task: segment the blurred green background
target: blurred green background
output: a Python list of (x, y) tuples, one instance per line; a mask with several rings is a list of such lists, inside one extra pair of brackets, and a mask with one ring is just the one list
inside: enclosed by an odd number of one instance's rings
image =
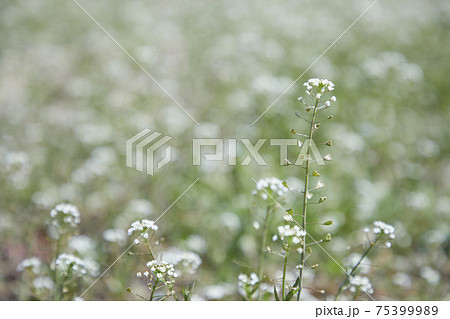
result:
[[(191, 166), (192, 137), (247, 138), (254, 142), (260, 138), (291, 138), (290, 128), (305, 132), (307, 126), (292, 114), (304, 111), (297, 98), (305, 95), (302, 84), (310, 77), (327, 78), (335, 83), (338, 102), (330, 109), (335, 119), (322, 124), (316, 143), (333, 140), (333, 148), (321, 149), (335, 159), (320, 170), (327, 187), (320, 191), (329, 199), (309, 212), (310, 221), (334, 220), (334, 224), (326, 229), (317, 227), (310, 230), (319, 237), (329, 231), (334, 240), (325, 247), (342, 264), (351, 252), (361, 252), (361, 229), (379, 219), (396, 226), (397, 236), (391, 249), (379, 249), (370, 258), (372, 266), (368, 275), (374, 287), (376, 300), (449, 300), (450, 248), (450, 175), (449, 142), (450, 99), (449, 60), (450, 2), (443, 0), (380, 0), (293, 86), (252, 126), (254, 122), (373, 1), (157, 1), (130, 0), (78, 1), (199, 122), (198, 126), (71, 0), (55, 2), (46, 0), (1, 1), (0, 7), (0, 300), (30, 299), (29, 293), (15, 266), (22, 260), (35, 255), (49, 263), (54, 248), (44, 225), (51, 207), (66, 200), (79, 208), (82, 219), (79, 234), (92, 238), (92, 249), (102, 271), (108, 267), (132, 241), (115, 243), (104, 240), (105, 229), (128, 229), (130, 223), (139, 218), (155, 219), (197, 178), (201, 178), (158, 222), (160, 235), (166, 239), (162, 249), (173, 246), (197, 252), (203, 260), (198, 272), (194, 299), (240, 299), (237, 290), (237, 274), (252, 271), (257, 259), (257, 232), (252, 225), (264, 213), (264, 203), (251, 195), (256, 179), (272, 176), (298, 183), (302, 178), (302, 169), (278, 166), (279, 150), (267, 144), (261, 149), (269, 165), (227, 166), (225, 162)], [(170, 143), (178, 159), (151, 176), (125, 166), (125, 141), (145, 127), (173, 137)], [(124, 290), (130, 286), (143, 290), (135, 275), (145, 265), (145, 258), (124, 255), (83, 297), (88, 300), (136, 300)], [(307, 275), (310, 287), (326, 290), (325, 297), (312, 291), (306, 298), (322, 300), (335, 293), (345, 273), (318, 248), (312, 258), (321, 266)], [(281, 269), (281, 261), (270, 255), (267, 271), (277, 278)], [(293, 198), (284, 207), (299, 210), (301, 200)], [(80, 282), (78, 295), (95, 279), (85, 278)], [(247, 154), (242, 151), (237, 160), (242, 161)]]

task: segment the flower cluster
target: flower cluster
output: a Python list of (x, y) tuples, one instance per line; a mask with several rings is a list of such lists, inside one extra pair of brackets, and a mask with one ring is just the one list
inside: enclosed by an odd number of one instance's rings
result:
[(259, 282), (259, 279), (256, 273), (251, 273), (250, 276), (249, 276), (245, 274), (239, 274), (238, 277), (239, 283), (239, 287), (245, 288), (246, 287), (252, 287), (256, 286)]
[(68, 227), (76, 228), (80, 222), (80, 213), (77, 207), (71, 204), (65, 203), (60, 203), (53, 208), (50, 212), (50, 218), (51, 216), (50, 225), (50, 232), (54, 237), (59, 238), (64, 234)]
[(72, 276), (76, 277), (80, 277), (84, 275), (88, 275), (95, 276), (98, 274), (98, 264), (90, 260), (84, 260), (75, 256), (75, 255), (63, 253), (58, 256), (56, 260), (56, 266), (62, 276), (66, 277), (70, 277)]
[[(306, 82), (302, 85), (306, 87), (306, 93), (309, 94), (316, 90), (318, 94), (322, 94), (326, 92), (330, 92), (334, 90), (334, 83), (326, 79), (312, 78)], [(319, 97), (321, 96), (317, 97), (315, 98), (321, 98)]]
[[(170, 286), (174, 284), (176, 276), (175, 272), (174, 265), (166, 262), (165, 261), (161, 261), (159, 262), (155, 260), (154, 260), (147, 262), (147, 266), (156, 278), (155, 280), (162, 281), (165, 285)], [(146, 277), (150, 277), (150, 273), (147, 271), (142, 274)], [(137, 277), (142, 277), (141, 273), (137, 273)]]
[(109, 242), (116, 243), (120, 245), (124, 244), (126, 241), (126, 234), (124, 230), (119, 228), (110, 228), (112, 229), (108, 229), (103, 232), (103, 239)]
[(385, 223), (381, 221), (375, 221), (373, 225), (374, 225), (373, 232), (377, 234), (382, 232), (385, 234), (389, 235), (389, 238), (394, 239), (395, 237), (395, 228), (391, 225)]
[(146, 219), (141, 220), (143, 221), (136, 221), (132, 223), (130, 228), (128, 230), (128, 236), (130, 236), (135, 232), (139, 232), (142, 237), (144, 238), (148, 238), (148, 233), (146, 232), (150, 229), (154, 231), (158, 230), (158, 226), (154, 223), (156, 222)]
[(54, 286), (54, 282), (53, 281), (50, 277), (46, 276), (39, 276), (41, 277), (36, 277), (33, 281), (33, 287), (37, 290), (42, 291), (46, 291), (44, 290), (50, 291), (52, 290)]
[(39, 273), (41, 268), (41, 264), (42, 264), (40, 259), (36, 257), (30, 257), (32, 258), (25, 259), (21, 262), (19, 264), (16, 269), (18, 272), (22, 272), (26, 269), (29, 269), (32, 273), (37, 274)]
[(185, 273), (193, 275), (202, 263), (202, 260), (199, 255), (191, 251), (183, 250), (176, 248), (170, 248), (163, 253), (163, 257), (167, 262), (171, 263), (176, 266), (177, 270), (177, 274), (181, 275)]
[(350, 278), (350, 282), (349, 289), (352, 292), (363, 291), (369, 294), (373, 294), (374, 292), (372, 285), (370, 282), (368, 277), (364, 276), (357, 275), (355, 276)]
[[(381, 221), (374, 221), (372, 231), (376, 236), (380, 236), (377, 238), (381, 238), (383, 235), (387, 235), (389, 239), (394, 239), (396, 238), (395, 233), (395, 228), (391, 225), (385, 223)], [(391, 248), (391, 244), (388, 240), (385, 244), (386, 249), (387, 248)], [(364, 227), (364, 232), (368, 233), (371, 231), (370, 230), (367, 226), (365, 229)]]
[[(292, 227), (289, 225), (285, 225), (283, 226), (279, 226), (278, 229), (278, 235), (282, 241), (286, 241), (291, 242), (295, 244), (297, 244), (301, 242), (306, 233), (305, 231), (300, 229), (299, 225), (295, 225)], [(274, 237), (275, 241), (278, 238)]]
[[(334, 90), (334, 83), (326, 79), (324, 79), (312, 78), (303, 84), (306, 88), (306, 93), (312, 98), (316, 100), (319, 100), (325, 93), (330, 92)], [(329, 107), (331, 106), (331, 102), (335, 102), (337, 97), (333, 96), (332, 97), (325, 101), (325, 103), (323, 107)], [(306, 104), (302, 98), (299, 98), (300, 101)]]
[(283, 197), (288, 190), (289, 189), (285, 186), (284, 186), (282, 181), (275, 177), (266, 177), (268, 178), (259, 179), (257, 182), (256, 190), (255, 190), (251, 193), (254, 195), (259, 195), (263, 200), (267, 200), (270, 194), (270, 196), (274, 196)]

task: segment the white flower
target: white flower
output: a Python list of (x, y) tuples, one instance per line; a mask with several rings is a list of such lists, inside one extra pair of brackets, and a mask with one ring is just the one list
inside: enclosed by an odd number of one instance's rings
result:
[(158, 280), (162, 281), (166, 285), (171, 286), (175, 283), (175, 279), (176, 275), (175, 272), (174, 265), (166, 262), (167, 261), (161, 261), (159, 262), (155, 260), (154, 260), (147, 262), (147, 266)]
[(374, 233), (379, 233), (383, 232), (385, 234), (389, 235), (394, 234), (395, 230), (395, 228), (391, 225), (385, 223), (381, 221), (376, 221), (372, 224), (374, 225), (373, 230)]
[(126, 232), (123, 230), (119, 228), (114, 228), (116, 229), (108, 229), (103, 232), (103, 239), (109, 242), (114, 242), (119, 244), (120, 245), (124, 244), (126, 240)]
[(130, 236), (135, 232), (139, 232), (141, 236), (142, 235), (146, 233), (150, 230), (154, 231), (158, 230), (158, 226), (156, 225), (154, 221), (144, 219), (141, 221), (136, 221), (132, 223), (130, 228), (128, 230), (128, 236)]
[(278, 231), (280, 239), (284, 241), (284, 240), (291, 241), (296, 244), (300, 243), (305, 235), (307, 235), (305, 231), (300, 229), (299, 225), (295, 225), (292, 227), (289, 225), (283, 225), (285, 226), (280, 226), (278, 227)]
[(259, 279), (256, 273), (251, 273), (250, 276), (249, 276), (245, 274), (239, 274), (238, 277), (239, 283), (239, 287), (250, 287), (254, 286), (259, 283)]
[(325, 104), (328, 108), (329, 107), (331, 106), (331, 102), (330, 101), (326, 101)]
[[(169, 264), (173, 264), (177, 268), (177, 272), (190, 274), (194, 274), (198, 268), (202, 264), (202, 260), (199, 255), (191, 251), (182, 250), (177, 248), (169, 248), (164, 251), (163, 256), (164, 260), (168, 262)], [(171, 271), (169, 268), (168, 272), (169, 276)]]
[(58, 256), (56, 260), (56, 265), (58, 270), (65, 276), (71, 276), (80, 277), (84, 275), (88, 275), (95, 276), (98, 274), (98, 264), (90, 259), (82, 259), (70, 254), (63, 253)]
[(91, 238), (87, 236), (83, 235), (78, 235), (80, 236), (75, 236), (70, 238), (68, 242), (68, 247), (77, 252), (82, 256), (84, 257), (91, 256), (95, 256), (96, 254), (95, 245), (96, 247), (96, 242)]
[(36, 277), (33, 281), (33, 287), (38, 290), (47, 290), (51, 291), (52, 290), (54, 286), (54, 282), (53, 281), (50, 277), (46, 276), (44, 277)]
[(60, 203), (53, 208), (50, 212), (50, 232), (53, 237), (59, 238), (63, 233), (63, 232), (67, 231), (67, 227), (76, 228), (81, 221), (79, 212), (77, 207), (71, 204), (65, 203)]
[(140, 243), (141, 242), (137, 239), (135, 239), (134, 242), (135, 245), (139, 245)]
[(311, 78), (306, 82), (302, 85), (306, 87), (306, 93), (310, 96), (312, 92), (313, 93), (316, 99), (320, 99), (323, 93), (333, 91), (334, 89), (334, 83), (326, 79)]
[(269, 198), (268, 193), (272, 197), (283, 197), (288, 190), (288, 188), (284, 186), (282, 181), (275, 177), (266, 177), (268, 178), (263, 178), (258, 180), (256, 184), (256, 190), (255, 190), (251, 193), (255, 195), (259, 195), (263, 200), (267, 200)]
[(42, 263), (40, 259), (36, 257), (30, 257), (32, 258), (25, 259), (21, 262), (19, 264), (16, 269), (19, 272), (21, 272), (25, 270), (26, 269), (30, 269), (34, 274), (38, 274), (40, 272), (40, 268)]
[(327, 161), (331, 161), (332, 159), (332, 158), (331, 154), (327, 154), (326, 156), (325, 154), (324, 160)]
[(351, 277), (350, 280), (350, 286), (349, 290), (352, 292), (357, 292), (355, 291), (359, 290), (363, 291), (369, 294), (373, 294), (374, 291), (368, 277), (364, 276), (356, 275), (358, 276)]
[(139, 278), (142, 278), (142, 273), (141, 272), (137, 272), (136, 276)]
[(336, 97), (334, 96), (333, 95), (330, 99), (331, 102), (335, 102), (336, 101)]
[(318, 180), (315, 188), (317, 188), (317, 189), (325, 187), (325, 184), (320, 180)]

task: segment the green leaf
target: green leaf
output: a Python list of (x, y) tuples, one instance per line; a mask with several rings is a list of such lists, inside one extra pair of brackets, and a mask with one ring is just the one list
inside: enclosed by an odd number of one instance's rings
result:
[(294, 289), (290, 289), (287, 295), (286, 295), (284, 300), (286, 301), (290, 301), (294, 295)]
[(320, 173), (315, 170), (314, 170), (312, 174), (312, 176), (320, 176)]
[(324, 222), (322, 225), (328, 226), (333, 224), (333, 221), (331, 220)]
[(274, 293), (275, 299), (276, 301), (280, 301), (276, 288), (276, 286), (274, 286)]
[(328, 242), (331, 241), (332, 238), (330, 233), (328, 233), (328, 234), (324, 236), (323, 240), (324, 242)]
[(298, 275), (297, 278), (293, 286), (294, 287), (298, 287), (300, 283), (300, 278)]
[(290, 188), (285, 180), (284, 182), (283, 180), (282, 185), (284, 186), (289, 189), (290, 189)]
[(291, 129), (290, 132), (292, 134), (296, 134), (296, 131), (293, 129)]
[(292, 216), (293, 216), (293, 213), (294, 215), (293, 209), (287, 209), (286, 212), (287, 213)]

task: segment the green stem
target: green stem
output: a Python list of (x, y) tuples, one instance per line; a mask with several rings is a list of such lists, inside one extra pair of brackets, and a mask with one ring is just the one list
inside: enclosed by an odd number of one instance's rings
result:
[(146, 239), (144, 239), (147, 249), (148, 249), (151, 260), (155, 260), (155, 258), (150, 246), (148, 240)]
[(284, 302), (285, 296), (285, 285), (286, 279), (287, 265), (288, 259), (289, 245), (288, 245), (285, 253), (284, 262), (283, 272), (282, 281), (282, 296), (281, 300), (283, 300)]
[(375, 239), (373, 243), (370, 243), (370, 245), (366, 251), (363, 254), (359, 260), (349, 273), (346, 278), (339, 287), (335, 299), (335, 301), (337, 301), (342, 292), (344, 287), (347, 285), (350, 280), (350, 279), (361, 263), (364, 258), (365, 258), (375, 245), (379, 239), (380, 239), (381, 235)]
[(270, 203), (267, 207), (264, 221), (262, 237), (261, 237), (259, 253), (258, 270), (257, 274), (258, 276), (259, 281), (258, 296), (258, 300), (262, 299), (261, 298), (261, 285), (262, 281), (265, 255), (266, 237), (267, 237), (268, 225), (269, 225), (268, 221), (271, 210), (271, 206)]
[[(305, 184), (303, 197), (302, 210), (302, 229), (306, 232), (306, 225), (308, 198), (309, 180), (310, 160), (311, 144), (315, 126), (315, 120), (319, 99), (316, 99), (314, 108), (311, 120), (309, 133), (308, 136), (308, 147), (306, 156), (305, 175)], [(300, 263), (299, 276), (299, 288), (297, 296), (297, 300), (300, 300), (303, 282), (303, 278), (305, 262), (306, 246), (306, 233), (303, 237), (303, 244)]]
[(155, 293), (156, 287), (156, 286), (159, 280), (157, 279), (159, 278), (155, 278), (155, 281), (153, 285), (151, 290), (151, 294), (149, 300), (149, 301), (153, 301), (154, 291)]

